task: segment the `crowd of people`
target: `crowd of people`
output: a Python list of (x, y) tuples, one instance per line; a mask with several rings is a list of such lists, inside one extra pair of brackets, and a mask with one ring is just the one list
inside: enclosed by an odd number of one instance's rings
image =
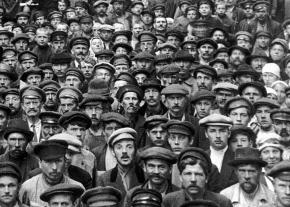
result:
[(0, 0), (0, 207), (7, 207), (109, 207), (290, 207), (290, 55), (290, 3), (285, 0), (87, 0)]

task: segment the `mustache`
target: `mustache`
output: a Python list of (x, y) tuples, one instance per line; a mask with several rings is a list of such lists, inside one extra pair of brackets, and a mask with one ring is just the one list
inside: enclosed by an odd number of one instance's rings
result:
[(283, 137), (288, 137), (289, 135), (289, 134), (285, 128), (283, 128), (280, 133), (279, 135)]
[(121, 157), (121, 159), (127, 158), (131, 158), (127, 155), (129, 154), (123, 154)]

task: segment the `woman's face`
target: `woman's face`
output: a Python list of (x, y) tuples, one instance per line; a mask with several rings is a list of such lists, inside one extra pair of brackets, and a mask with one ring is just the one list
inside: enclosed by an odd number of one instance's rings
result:
[(96, 53), (104, 49), (104, 47), (102, 41), (99, 39), (93, 39), (91, 43), (91, 47), (94, 53)]
[(59, 1), (58, 3), (58, 7), (59, 11), (64, 11), (66, 8), (66, 3), (62, 1)]
[(278, 98), (278, 102), (279, 104), (283, 104), (284, 103), (286, 98), (286, 94), (285, 92), (286, 86), (282, 84), (277, 84), (272, 88), (277, 92)]

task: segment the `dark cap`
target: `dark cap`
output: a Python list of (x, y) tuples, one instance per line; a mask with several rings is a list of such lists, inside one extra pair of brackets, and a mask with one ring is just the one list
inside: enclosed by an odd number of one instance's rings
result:
[(256, 109), (261, 106), (269, 106), (271, 109), (280, 108), (280, 106), (277, 101), (266, 97), (263, 97), (259, 99), (254, 102), (253, 105), (255, 108)]
[(136, 80), (132, 75), (131, 73), (127, 72), (122, 72), (116, 77), (115, 81), (116, 81), (120, 80), (125, 81), (129, 84), (131, 85), (135, 85), (137, 86), (138, 84)]
[(253, 4), (253, 7), (255, 9), (253, 10), (258, 11), (263, 8), (269, 8), (270, 4), (268, 1), (263, 0), (259, 0), (257, 1)]
[(140, 155), (141, 160), (145, 160), (145, 161), (149, 159), (158, 159), (166, 161), (169, 164), (175, 164), (177, 160), (176, 156), (171, 150), (167, 149), (168, 148), (153, 146), (155, 147), (150, 147), (146, 149), (141, 152), (140, 151), (139, 157)]
[(240, 46), (236, 45), (231, 47), (230, 47), (228, 51), (228, 53), (231, 57), (231, 55), (234, 50), (239, 50), (240, 51), (246, 56), (250, 55), (250, 54), (249, 50)]
[(113, 187), (109, 186), (104, 186), (106, 187), (98, 187), (87, 190), (81, 197), (81, 201), (89, 206), (119, 206), (122, 199), (122, 195), (120, 191), (117, 189)]
[(36, 67), (31, 67), (33, 68), (30, 68), (24, 71), (21, 77), (20, 76), (20, 80), (24, 81), (22, 82), (27, 82), (27, 79), (29, 75), (40, 75), (42, 80), (44, 78), (44, 74), (42, 70), (40, 68)]
[(183, 50), (178, 50), (180, 51), (177, 51), (174, 55), (173, 61), (185, 61), (194, 62), (195, 60), (193, 56), (187, 51)]
[(61, 12), (57, 11), (53, 11), (48, 14), (48, 19), (51, 20), (55, 18), (62, 18), (63, 16), (63, 14)]
[(8, 123), (7, 128), (5, 129), (3, 137), (7, 140), (9, 135), (16, 132), (24, 135), (24, 136), (28, 143), (29, 142), (33, 139), (34, 133), (30, 131), (29, 127), (27, 122), (26, 122), (21, 119), (10, 119)]
[(95, 71), (99, 69), (104, 69), (108, 70), (113, 76), (115, 73), (115, 68), (112, 64), (104, 62), (100, 63), (99, 63), (94, 66), (94, 69)]
[(168, 119), (162, 115), (152, 115), (154, 116), (150, 116), (146, 118), (144, 125), (145, 129), (149, 129), (149, 130), (153, 128), (158, 126), (158, 125), (167, 123), (168, 121)]
[(20, 96), (22, 101), (25, 98), (40, 98), (42, 102), (45, 102), (46, 98), (46, 96), (43, 90), (38, 87), (32, 86), (27, 86), (25, 87), (20, 90)]
[(254, 80), (258, 80), (260, 76), (260, 74), (249, 65), (247, 64), (241, 64), (237, 67), (239, 68), (233, 73), (233, 78), (236, 79), (236, 78), (244, 75), (248, 75), (252, 76)]
[(54, 141), (46, 140), (48, 141), (44, 141), (36, 145), (34, 149), (34, 154), (36, 154), (39, 158), (41, 160), (51, 160), (60, 158), (65, 156), (65, 155), (68, 145), (66, 142), (62, 141)]
[(221, 207), (218, 204), (210, 200), (202, 200), (198, 199), (197, 200), (189, 201), (184, 203), (179, 207)]
[(74, 76), (76, 77), (82, 82), (84, 82), (85, 78), (82, 71), (80, 69), (76, 68), (70, 68), (66, 71), (65, 76), (66, 77), (70, 76)]
[(4, 63), (0, 63), (0, 74), (3, 74), (7, 76), (11, 79), (12, 82), (16, 81), (18, 78), (18, 74), (12, 70), (11, 66), (8, 65)]
[(70, 49), (74, 46), (79, 44), (83, 45), (87, 45), (85, 46), (90, 47), (90, 42), (88, 38), (87, 37), (79, 36), (80, 37), (76, 37), (72, 38), (69, 44), (69, 47)]
[(170, 133), (174, 133), (183, 134), (188, 136), (193, 137), (195, 133), (195, 130), (191, 123), (187, 121), (171, 120), (167, 122), (165, 126), (169, 134)]
[(4, 162), (0, 162), (0, 176), (12, 176), (16, 178), (17, 178), (19, 183), (21, 182), (22, 178), (21, 172), (18, 166), (12, 162), (8, 161), (2, 161)]
[(150, 88), (154, 88), (161, 92), (161, 91), (164, 87), (161, 84), (160, 80), (155, 78), (146, 78), (141, 86), (140, 86), (143, 91), (145, 92), (145, 89)]
[(213, 67), (205, 65), (201, 65), (199, 66), (195, 69), (193, 74), (194, 78), (197, 78), (197, 73), (200, 72), (207, 75), (211, 76), (213, 79), (217, 79), (217, 73), (215, 69)]
[(252, 53), (251, 55), (246, 58), (246, 62), (247, 64), (251, 64), (251, 61), (256, 58), (262, 58), (266, 60), (268, 62), (270, 62), (270, 59), (265, 52), (266, 51), (264, 51), (260, 49), (255, 49)]
[(78, 111), (71, 111), (62, 115), (58, 121), (58, 124), (63, 128), (68, 124), (75, 123), (73, 122), (79, 123), (85, 127), (87, 129), (91, 127), (92, 122), (90, 118), (86, 113)]
[(63, 52), (64, 53), (59, 53), (52, 55), (51, 63), (54, 64), (70, 64), (71, 60), (72, 62), (72, 57), (69, 53)]
[(236, 149), (235, 156), (234, 160), (228, 162), (228, 165), (234, 166), (235, 167), (239, 165), (246, 164), (256, 164), (262, 167), (266, 166), (267, 164), (266, 162), (261, 159), (259, 150), (255, 148), (249, 147), (242, 147), (244, 148), (240, 148)]
[(61, 31), (56, 31), (52, 32), (50, 36), (50, 40), (51, 42), (55, 41), (66, 40), (68, 36), (67, 32)]
[(57, 112), (53, 111), (43, 111), (45, 112), (41, 112), (39, 116), (39, 117), (41, 121), (41, 123), (54, 124), (58, 124), (58, 121), (61, 116), (61, 114)]
[(60, 88), (60, 84), (59, 86), (58, 82), (51, 80), (47, 80), (42, 82), (41, 82), (39, 86), (39, 88), (40, 88), (44, 91), (53, 91), (57, 92)]
[(85, 23), (92, 23), (93, 25), (93, 20), (92, 16), (89, 15), (85, 15), (80, 17), (79, 22), (80, 24)]
[(130, 123), (128, 119), (119, 113), (113, 112), (109, 112), (101, 114), (101, 116), (100, 120), (105, 123), (114, 122), (116, 122), (120, 124), (124, 127), (129, 127), (129, 125)]
[(212, 91), (204, 90), (200, 90), (196, 92), (190, 97), (190, 102), (194, 104), (198, 101), (201, 100), (206, 100), (204, 99), (214, 101), (216, 96)]
[(185, 96), (187, 96), (189, 93), (187, 89), (187, 87), (186, 89), (183, 85), (177, 84), (172, 84), (164, 88), (161, 92), (161, 94), (167, 96), (165, 95), (178, 94)]
[(200, 40), (197, 42), (196, 48), (200, 48), (201, 46), (205, 44), (209, 44), (213, 46), (215, 50), (216, 48), (217, 50), (218, 46), (217, 43), (213, 40), (209, 38), (205, 38)]
[(246, 135), (249, 139), (250, 140), (254, 143), (256, 142), (256, 138), (257, 136), (251, 128), (246, 126), (233, 126), (231, 129), (231, 133), (229, 139), (227, 140), (233, 139), (236, 135), (241, 134)]
[(18, 56), (18, 60), (20, 63), (25, 60), (29, 60), (34, 59), (37, 61), (38, 61), (38, 56), (34, 53), (30, 51), (25, 51), (21, 52)]
[(86, 93), (85, 95), (84, 93), (84, 98), (80, 104), (79, 103), (79, 107), (83, 109), (87, 106), (95, 106), (96, 104), (96, 102), (100, 101), (104, 103), (108, 103), (111, 104), (115, 101), (114, 100), (111, 96), (99, 94), (91, 93)]
[(212, 67), (217, 63), (221, 63), (224, 67), (225, 69), (229, 69), (227, 68), (229, 67), (227, 62), (222, 59), (215, 59), (208, 64)]
[(157, 191), (152, 189), (138, 188), (133, 191), (131, 199), (132, 199), (132, 207), (144, 206), (157, 207), (161, 207), (162, 201), (162, 195)]
[(250, 82), (241, 84), (238, 89), (240, 95), (242, 96), (242, 94), (245, 88), (248, 87), (253, 87), (259, 90), (261, 93), (263, 97), (267, 97), (267, 93), (266, 89), (263, 85), (262, 83), (255, 81), (254, 82)]
[(81, 102), (83, 98), (82, 92), (78, 89), (74, 87), (61, 87), (58, 91), (56, 97), (57, 95), (57, 99), (65, 98), (69, 98), (77, 100), (79, 102)]
[(40, 195), (40, 199), (45, 202), (49, 202), (52, 197), (56, 195), (69, 195), (73, 196), (73, 201), (77, 199), (83, 194), (84, 190), (80, 185), (63, 183), (61, 183), (50, 187), (46, 190)]
[(227, 115), (229, 115), (232, 110), (235, 109), (244, 107), (248, 109), (249, 111), (249, 116), (254, 116), (255, 112), (255, 110), (252, 104), (247, 98), (237, 96), (230, 99), (226, 102), (224, 108), (226, 116)]
[(157, 71), (157, 75), (160, 76), (164, 74), (172, 74), (170, 75), (176, 74), (180, 72), (180, 67), (179, 67), (175, 64), (172, 63), (172, 64), (165, 65), (161, 67), (159, 71)]
[(143, 98), (144, 94), (141, 88), (135, 85), (133, 85), (127, 84), (129, 85), (125, 85), (119, 88), (117, 92), (116, 96), (119, 102), (121, 102), (125, 93), (130, 92), (135, 92), (137, 95), (140, 102)]
[(184, 38), (184, 36), (182, 32), (176, 29), (172, 29), (168, 31), (167, 31), (165, 35), (167, 39), (170, 35), (171, 36), (177, 37), (180, 41), (181, 42), (183, 42)]
[(132, 31), (128, 30), (123, 30), (119, 31), (115, 31), (112, 38), (112, 42), (115, 42), (116, 37), (119, 36), (126, 36), (129, 42), (130, 40), (131, 42), (132, 36)]
[(286, 120), (286, 121), (290, 120), (290, 109), (286, 108), (281, 108), (283, 109), (275, 109), (271, 111), (270, 116), (272, 120)]
[(209, 173), (212, 167), (212, 163), (211, 160), (209, 156), (203, 149), (195, 147), (188, 147), (181, 151), (180, 155), (179, 153), (178, 162), (177, 161), (178, 165), (181, 161), (189, 157), (193, 157), (194, 158), (202, 161), (206, 163), (208, 167), (207, 168), (207, 169)]
[(285, 161), (281, 161), (274, 165), (270, 170), (267, 175), (273, 177), (273, 178), (277, 178), (284, 181), (290, 181), (290, 161), (288, 160), (283, 160)]
[(115, 53), (116, 51), (119, 47), (121, 48), (125, 48), (127, 52), (127, 53), (131, 53), (133, 50), (132, 46), (129, 44), (121, 42), (114, 44), (112, 48), (112, 49)]
[(30, 38), (29, 37), (28, 35), (24, 33), (19, 33), (21, 34), (16, 34), (12, 40), (11, 41), (12, 44), (14, 44), (19, 40), (26, 40), (28, 42)]
[(102, 50), (100, 51), (96, 53), (95, 52), (95, 57), (101, 56), (105, 56), (112, 57), (114, 56), (114, 52), (111, 50)]
[(145, 32), (141, 32), (138, 36), (138, 40), (139, 42), (150, 41), (157, 42), (157, 38), (153, 33), (148, 31), (143, 31)]
[(141, 60), (147, 60), (154, 61), (155, 59), (155, 57), (151, 54), (148, 52), (141, 52), (139, 53), (132, 59), (136, 61)]

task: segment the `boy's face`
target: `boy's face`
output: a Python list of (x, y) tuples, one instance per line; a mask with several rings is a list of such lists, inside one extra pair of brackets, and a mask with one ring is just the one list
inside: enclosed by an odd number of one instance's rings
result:
[(216, 10), (217, 14), (225, 14), (226, 10), (226, 9), (225, 5), (217, 5), (217, 9)]

